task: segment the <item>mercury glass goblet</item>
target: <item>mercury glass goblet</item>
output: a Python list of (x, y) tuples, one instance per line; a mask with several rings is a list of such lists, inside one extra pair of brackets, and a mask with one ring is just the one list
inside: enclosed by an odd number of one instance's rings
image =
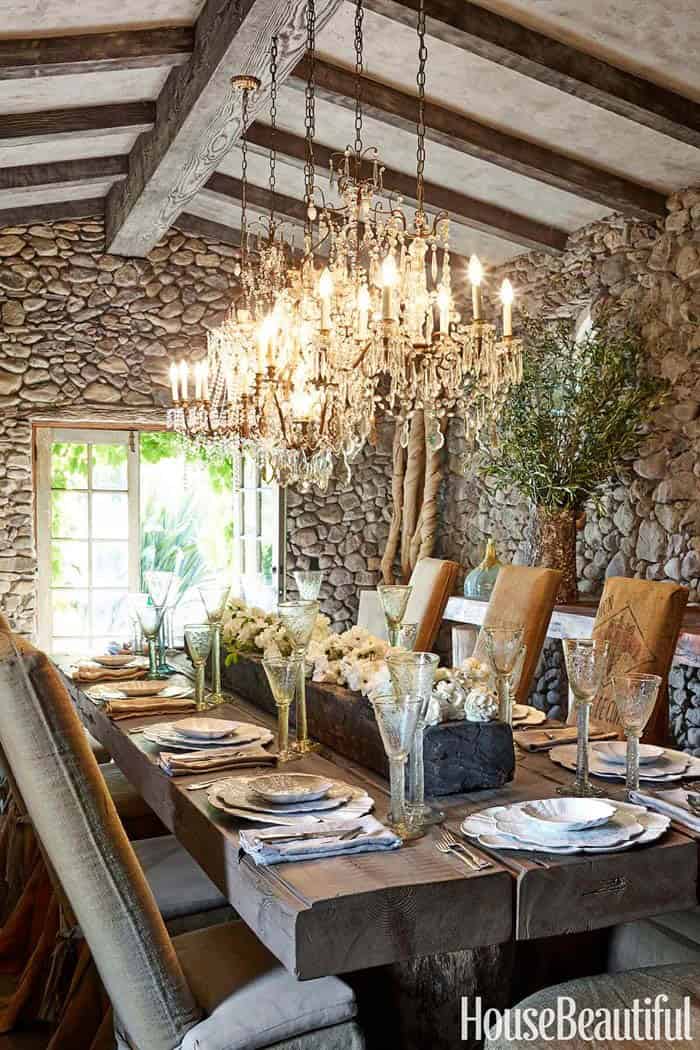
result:
[(660, 676), (652, 674), (631, 673), (624, 675), (613, 675), (612, 680), (613, 697), (620, 717), (627, 740), (626, 785), (628, 794), (639, 790), (639, 741), (645, 727), (654, 709), (662, 680)]
[(319, 596), (321, 587), (324, 577), (324, 572), (320, 570), (296, 570), (294, 573), (294, 578), (296, 582), (300, 599), (305, 600), (316, 600)]
[(142, 600), (134, 605), (141, 629), (147, 641), (149, 660), (149, 670), (146, 677), (151, 680), (167, 678), (168, 674), (161, 671), (158, 666), (156, 654), (156, 639), (161, 627), (164, 609), (150, 602), (148, 594), (140, 595)]
[(497, 626), (484, 626), (484, 633), (486, 653), (491, 667), (495, 675), (499, 702), (499, 719), (512, 727), (512, 701), (511, 678), (522, 647), (523, 631), (522, 625), (505, 624)]
[(389, 761), (391, 797), (388, 823), (401, 839), (415, 838), (425, 833), (423, 829), (411, 823), (406, 811), (405, 800), (405, 766), (413, 741), (423, 701), (420, 697), (410, 695), (397, 697), (393, 692), (376, 694), (371, 701), (384, 747)]
[(417, 827), (442, 822), (444, 814), (425, 803), (424, 763), (424, 732), (439, 658), (436, 654), (425, 652), (411, 652), (403, 650), (395, 650), (387, 653), (386, 660), (395, 697), (411, 695), (421, 700), (421, 704), (408, 765), (408, 796), (407, 813), (409, 821)]
[(409, 585), (379, 585), (377, 589), (384, 613), (387, 625), (389, 641), (391, 645), (395, 647), (399, 644), (399, 632), (412, 590)]
[(609, 662), (610, 646), (607, 640), (589, 638), (563, 639), (563, 649), (567, 673), (577, 712), (577, 766), (576, 777), (573, 787), (568, 785), (559, 789), (559, 793), (579, 797), (597, 796), (604, 794), (591, 784), (589, 778), (589, 732), (590, 710), (594, 699), (603, 682)]
[(398, 646), (402, 649), (410, 651), (414, 650), (418, 632), (419, 624), (415, 623), (402, 622), (399, 629)]
[(293, 746), (296, 751), (302, 754), (319, 749), (319, 743), (309, 740), (306, 703), (305, 676), (305, 659), (319, 610), (318, 601), (281, 601), (278, 605), (278, 614), (290, 643), (294, 659), (299, 662), (297, 699), (296, 704), (296, 740)]
[(221, 678), (221, 637), (222, 623), (230, 591), (230, 585), (208, 584), (198, 588), (204, 606), (206, 618), (212, 628), (212, 693), (210, 699), (212, 707), (223, 702)]
[(162, 609), (161, 626), (159, 633), (158, 656), (158, 670), (163, 678), (175, 673), (175, 668), (170, 667), (165, 660), (165, 640), (163, 626), (165, 611), (175, 601), (175, 591), (176, 583), (179, 579), (174, 572), (157, 570), (149, 570), (144, 575), (144, 581), (148, 592), (155, 606)]
[(210, 623), (185, 625), (184, 634), (187, 650), (195, 670), (195, 706), (198, 711), (203, 710), (208, 706), (205, 700), (205, 666), (211, 649), (213, 638), (213, 630)]
[(293, 658), (278, 657), (263, 660), (263, 665), (277, 709), (278, 717), (278, 762), (283, 763), (300, 758), (300, 754), (292, 750), (289, 745), (289, 714), (296, 690), (300, 675), (299, 661)]

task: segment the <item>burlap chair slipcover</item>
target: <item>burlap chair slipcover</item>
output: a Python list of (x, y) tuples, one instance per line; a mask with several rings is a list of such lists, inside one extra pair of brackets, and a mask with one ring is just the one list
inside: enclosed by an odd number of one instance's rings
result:
[[(606, 581), (592, 630), (592, 637), (609, 640), (612, 655), (604, 685), (592, 706), (591, 718), (620, 726), (620, 719), (613, 699), (612, 680), (615, 673), (651, 673), (661, 675), (663, 682), (655, 709), (647, 725), (643, 738), (645, 742), (663, 744), (668, 742), (669, 730), (667, 681), (688, 597), (687, 588), (668, 582), (658, 582), (610, 576)], [(569, 721), (575, 719), (575, 711), (569, 710)]]
[[(560, 571), (546, 568), (506, 565), (500, 569), (487, 608), (484, 620), (484, 627), (495, 627), (506, 624), (515, 624), (523, 627), (524, 658), (518, 675), (515, 699), (519, 703), (527, 703), (533, 679), (556, 599), (557, 590), (562, 576)], [(486, 661), (486, 639), (482, 628), (474, 649), (474, 656)]]
[[(0, 739), (20, 791), (48, 857), (75, 912), (117, 1016), (118, 1047), (145, 1050), (254, 1050), (258, 1047), (287, 1047), (292, 1050), (362, 1050), (362, 1036), (354, 1023), (355, 1005), (351, 990), (335, 977), (300, 983), (286, 973), (240, 922), (212, 928), (216, 938), (208, 941), (202, 930), (172, 942), (114, 807), (69, 698), (55, 670), (42, 654), (20, 655), (7, 634), (0, 634)], [(192, 992), (205, 959), (212, 965), (210, 975)]]

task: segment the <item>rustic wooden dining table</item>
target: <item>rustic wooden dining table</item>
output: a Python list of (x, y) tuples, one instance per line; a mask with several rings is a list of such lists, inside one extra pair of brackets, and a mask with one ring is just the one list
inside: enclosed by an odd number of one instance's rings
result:
[[(657, 844), (618, 853), (566, 856), (473, 850), (492, 864), (480, 872), (469, 870), (458, 857), (440, 853), (436, 847), (439, 828), (391, 853), (380, 852), (260, 867), (238, 849), (239, 822), (209, 806), (206, 789), (189, 790), (189, 785), (214, 778), (200, 775), (167, 777), (157, 765), (157, 751), (136, 730), (159, 719), (154, 716), (114, 721), (69, 678), (65, 679), (84, 725), (106, 748), (130, 782), (215, 883), (249, 927), (290, 972), (302, 980), (341, 973), (356, 986), (369, 1048), (454, 1050), (476, 1044), (461, 1040), (460, 997), (481, 994), (488, 1006), (509, 1006), (519, 948), (559, 935), (573, 937), (627, 921), (694, 906), (698, 898), (698, 841), (687, 829), (673, 826)], [(552, 796), (571, 775), (551, 762), (547, 754), (518, 751), (515, 779), (504, 787), (441, 799), (447, 826), (455, 831), (466, 814), (493, 804)], [(379, 776), (325, 748), (295, 763), (295, 770), (331, 776), (364, 788), (375, 798), (375, 815), (386, 818), (389, 787)], [(250, 703), (233, 697), (211, 714), (274, 727), (274, 718)], [(622, 787), (610, 785), (607, 793), (622, 798)]]

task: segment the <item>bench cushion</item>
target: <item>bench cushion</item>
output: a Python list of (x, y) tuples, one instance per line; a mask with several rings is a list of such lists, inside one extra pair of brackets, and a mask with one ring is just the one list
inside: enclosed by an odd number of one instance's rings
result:
[(652, 918), (619, 925), (612, 929), (608, 953), (607, 971), (612, 972), (642, 967), (687, 962), (700, 962), (700, 907), (676, 912), (666, 913)]

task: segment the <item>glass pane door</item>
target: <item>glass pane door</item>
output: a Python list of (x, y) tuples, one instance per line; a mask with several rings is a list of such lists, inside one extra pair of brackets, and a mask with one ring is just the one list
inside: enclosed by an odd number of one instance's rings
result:
[(256, 462), (245, 456), (238, 456), (235, 463), (234, 480), (234, 584), (239, 593), (248, 603), (264, 608), (272, 608), (278, 597), (278, 587), (281, 576), (280, 569), (281, 533), (283, 529), (280, 510), (280, 490), (277, 485), (265, 481)]
[(41, 428), (37, 431), (39, 584), (39, 638), (41, 646), (54, 653), (103, 651), (108, 642), (128, 640), (127, 593), (138, 586), (138, 454), (129, 432)]

